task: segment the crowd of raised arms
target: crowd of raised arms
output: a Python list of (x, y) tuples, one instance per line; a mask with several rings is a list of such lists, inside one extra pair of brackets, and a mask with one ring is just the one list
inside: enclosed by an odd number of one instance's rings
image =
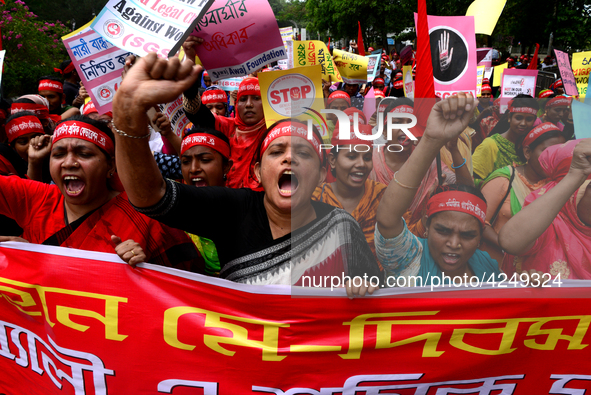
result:
[[(62, 62), (58, 78), (50, 75), (39, 80), (38, 90), (0, 104), (4, 119), (0, 135), (0, 239), (115, 253), (132, 266), (146, 262), (254, 285), (279, 284), (308, 286), (322, 283), (323, 277), (344, 275), (379, 279), (378, 283), (347, 284), (348, 295), (361, 295), (392, 284), (387, 278), (408, 279), (407, 285), (428, 285), (434, 276), (475, 276), (485, 280), (511, 275), (591, 280), (591, 139), (575, 139), (571, 105), (574, 98), (564, 95), (561, 79), (535, 97), (520, 95), (505, 104), (494, 98), (492, 85), (485, 78), (479, 98), (463, 92), (435, 102), (417, 141), (410, 140), (404, 130), (395, 130), (388, 139), (381, 121), (393, 112), (393, 124), (406, 124), (415, 107), (412, 99), (404, 97), (400, 56), (395, 52), (382, 54), (380, 73), (369, 85), (322, 82), (326, 108), (344, 111), (352, 119), (359, 119), (358, 134), (350, 127), (350, 138), (338, 137), (343, 130), (336, 117), (328, 117), (329, 135), (322, 136), (315, 128), (310, 139), (307, 124), (293, 118), (266, 125), (257, 73), (244, 79), (231, 95), (214, 84), (202, 66), (194, 64), (195, 49), (203, 40), (191, 36), (183, 45), (187, 58), (160, 59), (153, 53), (139, 59), (128, 57), (122, 82), (114, 98), (112, 113), (98, 114), (70, 61)], [(178, 137), (165, 114), (152, 110), (181, 96), (189, 124)], [(375, 113), (369, 118), (363, 113), (364, 96), (372, 86), (375, 97)], [(368, 140), (359, 136), (374, 134), (381, 127), (385, 134), (366, 149)], [(528, 63), (529, 58), (511, 59), (510, 68)]]

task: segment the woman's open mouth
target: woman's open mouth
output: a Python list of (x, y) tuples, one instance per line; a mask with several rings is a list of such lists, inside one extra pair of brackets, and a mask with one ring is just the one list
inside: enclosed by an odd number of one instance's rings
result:
[(278, 185), (280, 195), (284, 197), (291, 197), (297, 189), (299, 184), (297, 176), (289, 169), (283, 172), (279, 178)]
[(460, 255), (458, 254), (444, 253), (442, 254), (444, 262), (449, 265), (454, 265), (459, 261), (460, 257)]
[(358, 183), (366, 181), (365, 180), (365, 173), (363, 172), (352, 172), (354, 173), (350, 173), (350, 177), (352, 180), (353, 181)]
[(63, 182), (65, 189), (66, 194), (71, 197), (77, 196), (81, 194), (85, 187), (85, 182), (77, 176), (63, 176)]
[(208, 186), (208, 185), (207, 181), (203, 178), (199, 177), (195, 177), (190, 179), (193, 186), (199, 187), (203, 187)]

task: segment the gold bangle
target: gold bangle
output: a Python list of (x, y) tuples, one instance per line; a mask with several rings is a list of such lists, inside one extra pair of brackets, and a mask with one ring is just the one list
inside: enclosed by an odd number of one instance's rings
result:
[(394, 177), (393, 178), (394, 182), (399, 185), (399, 186), (403, 188), (412, 190), (417, 189), (420, 187), (418, 186), (414, 187), (408, 186), (403, 184), (397, 180), (396, 176), (398, 172), (398, 171), (394, 173)]

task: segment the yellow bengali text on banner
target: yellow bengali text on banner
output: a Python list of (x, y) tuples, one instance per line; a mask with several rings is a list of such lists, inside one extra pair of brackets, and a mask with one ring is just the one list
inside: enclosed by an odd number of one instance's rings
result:
[(292, 68), (299, 67), (319, 65), (321, 66), (322, 79), (323, 79), (329, 82), (342, 82), (341, 76), (333, 61), (329, 51), (324, 42), (316, 40), (307, 40), (303, 41), (293, 41), (288, 44), (288, 49), (291, 53), (288, 54), (288, 68)]

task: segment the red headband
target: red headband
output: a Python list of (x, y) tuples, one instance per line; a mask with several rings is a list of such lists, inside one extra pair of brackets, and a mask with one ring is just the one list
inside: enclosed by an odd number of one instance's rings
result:
[(203, 104), (221, 103), (226, 104), (228, 99), (226, 94), (223, 90), (217, 89), (211, 89), (213, 90), (208, 90), (203, 93), (201, 97), (201, 100)]
[(67, 138), (76, 138), (88, 141), (96, 145), (106, 151), (110, 155), (114, 155), (114, 144), (109, 136), (97, 128), (87, 123), (79, 121), (66, 121), (59, 124), (55, 130), (53, 136), (53, 144), (62, 139)]
[(31, 103), (12, 103), (10, 111), (11, 115), (15, 114), (19, 112), (28, 111), (33, 113), (37, 115), (39, 119), (49, 119), (49, 111), (47, 107), (43, 105), (39, 104)]
[(560, 80), (555, 81), (553, 85), (554, 85), (554, 88), (563, 87), (563, 83), (562, 79), (558, 79)]
[(375, 78), (373, 82), (374, 86), (376, 84), (380, 84), (385, 85), (385, 82), (383, 78)]
[(54, 68), (54, 71), (62, 75), (68, 74), (74, 70), (74, 66), (73, 62), (70, 62), (63, 71), (59, 68)]
[(183, 155), (186, 151), (195, 146), (206, 146), (211, 148), (220, 153), (224, 158), (230, 158), (230, 146), (228, 143), (214, 135), (205, 133), (193, 133), (183, 139), (181, 146), (181, 155)]
[(38, 91), (44, 91), (44, 90), (57, 92), (58, 93), (63, 93), (63, 85), (61, 82), (47, 79), (43, 80), (42, 79), (39, 83)]
[(98, 111), (92, 101), (87, 102), (82, 108), (82, 113), (83, 115), (87, 115), (93, 113), (98, 113)]
[(296, 125), (290, 121), (282, 121), (275, 126), (268, 134), (263, 142), (261, 150), (261, 156), (262, 156), (271, 143), (271, 142), (280, 137), (288, 136), (293, 137), (301, 137), (311, 144), (314, 148), (320, 159), (321, 163), (323, 162), (323, 153), (321, 149), (322, 142), (314, 133), (312, 141), (308, 139), (308, 133), (307, 128), (300, 124)]
[(402, 89), (403, 87), (403, 82), (400, 78), (399, 80), (396, 80), (393, 84), (393, 88), (396, 89)]
[(385, 95), (383, 91), (378, 89), (375, 89), (374, 92), (374, 96), (377, 97), (385, 98)]
[(206, 71), (203, 72), (203, 77), (208, 76), (209, 76), (208, 72)]
[(348, 117), (350, 121), (351, 122), (352, 122), (354, 118), (354, 114), (357, 113), (358, 115), (358, 120), (359, 124), (361, 124), (365, 125), (367, 122), (366, 118), (364, 113), (358, 109), (354, 107), (349, 107), (349, 108), (343, 111)]
[(458, 191), (444, 191), (446, 192), (439, 193), (431, 197), (428, 202), (427, 209), (427, 216), (430, 217), (434, 214), (443, 211), (454, 211), (463, 212), (471, 215), (478, 219), (482, 226), (484, 226), (485, 222), (487, 206), (483, 200), (471, 193)]
[(26, 115), (12, 120), (6, 124), (5, 128), (9, 143), (21, 136), (31, 133), (35, 133), (44, 134), (43, 126), (42, 125), (37, 117), (29, 115)]
[(551, 98), (546, 104), (546, 108), (562, 106), (569, 106), (571, 103), (571, 98), (562, 96), (556, 96), (558, 97)]
[(261, 96), (260, 87), (258, 78), (252, 77), (243, 80), (240, 84), (238, 89), (237, 100), (240, 100), (241, 96), (248, 95)]
[(487, 92), (492, 93), (492, 90), (490, 86), (488, 85), (482, 85), (481, 92)]
[(554, 92), (552, 90), (548, 89), (541, 91), (539, 95), (539, 98), (546, 98), (554, 94)]
[(392, 113), (404, 113), (413, 114), (414, 112), (414, 108), (408, 105), (401, 105), (394, 108), (389, 112)]
[(508, 105), (507, 112), (510, 113), (521, 113), (530, 114), (536, 116), (537, 116), (537, 110), (531, 107), (515, 107), (513, 106), (513, 102), (511, 101)]
[(351, 103), (350, 95), (346, 92), (337, 90), (337, 91), (332, 92), (329, 96), (327, 100), (328, 105), (329, 105), (334, 101), (338, 99), (342, 99), (346, 100), (350, 107)]
[[(368, 145), (373, 146), (373, 140), (365, 140), (357, 136), (358, 135), (354, 132), (352, 124), (349, 125), (350, 134), (350, 138), (346, 140), (339, 138), (340, 126), (337, 126), (334, 131), (331, 141), (331, 145), (335, 146), (352, 145)], [(371, 136), (373, 130), (372, 126), (363, 124), (358, 124), (358, 130), (359, 134), (366, 136)]]
[(539, 125), (533, 128), (531, 132), (525, 137), (522, 146), (529, 146), (539, 137), (544, 134), (548, 132), (555, 131), (561, 131), (557, 126), (550, 122), (539, 124)]

